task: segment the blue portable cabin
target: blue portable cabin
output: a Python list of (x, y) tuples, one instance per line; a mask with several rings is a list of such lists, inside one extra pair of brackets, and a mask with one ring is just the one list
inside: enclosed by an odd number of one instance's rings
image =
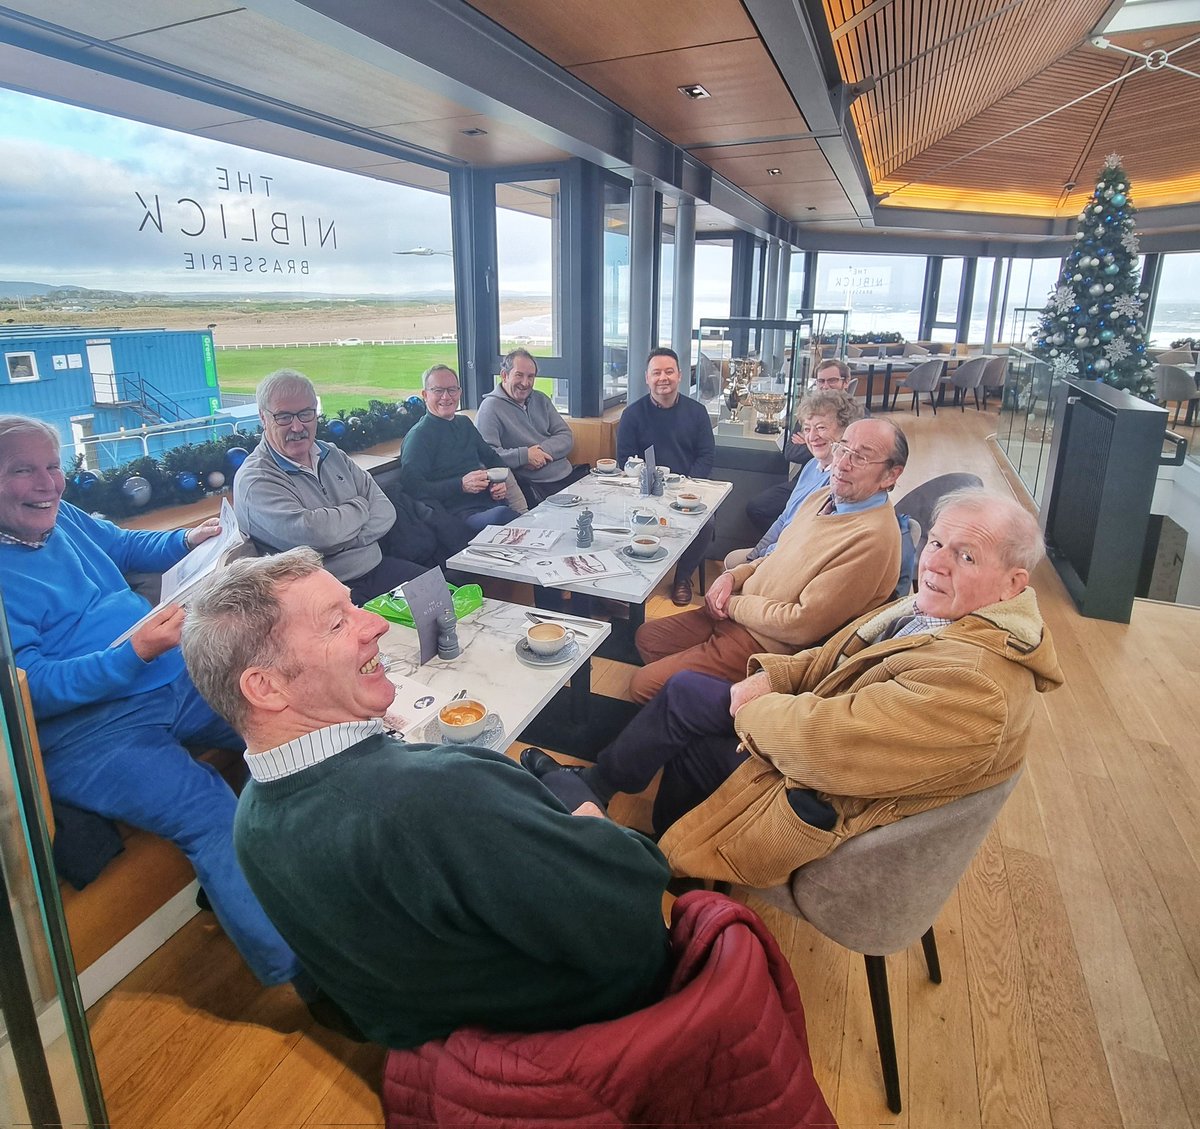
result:
[(56, 426), (68, 448), (88, 436), (127, 432), (139, 434), (90, 447), (92, 469), (101, 470), (147, 454), (157, 456), (169, 447), (216, 437), (202, 427), (158, 433), (141, 429), (210, 417), (221, 407), (212, 336), (209, 330), (126, 329), (62, 326), (12, 325), (0, 327), (0, 412), (32, 415)]

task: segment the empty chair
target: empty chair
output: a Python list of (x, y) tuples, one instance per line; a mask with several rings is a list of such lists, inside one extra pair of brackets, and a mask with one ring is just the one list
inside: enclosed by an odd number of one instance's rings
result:
[(987, 365), (993, 358), (987, 355), (976, 357), (959, 364), (951, 376), (950, 382), (955, 391), (955, 398), (961, 410), (965, 410), (965, 394), (968, 390), (972, 392), (976, 409), (979, 410), (979, 397), (978, 390)]
[(934, 508), (942, 496), (955, 490), (969, 488), (981, 488), (983, 484), (979, 476), (969, 473), (951, 473), (938, 476), (915, 488), (894, 504), (896, 513), (907, 515), (918, 523), (921, 531), (916, 547), (918, 559), (925, 546)]
[(990, 392), (999, 392), (1003, 404), (1003, 391), (1007, 375), (1008, 360), (1006, 356), (996, 356), (989, 359), (985, 367), (979, 389), (983, 392), (983, 402), (985, 410)]
[(893, 410), (898, 395), (901, 390), (911, 391), (913, 395), (913, 407), (919, 417), (919, 397), (922, 392), (929, 395), (931, 406), (936, 416), (936, 402), (933, 393), (938, 389), (945, 366), (945, 360), (935, 358), (919, 364), (899, 382), (893, 392), (891, 406)]
[(906, 357), (929, 357), (930, 351), (922, 345), (915, 343), (907, 342), (903, 344), (902, 355)]
[(1179, 366), (1171, 364), (1159, 363), (1154, 370), (1157, 388), (1157, 400), (1167, 406), (1174, 401), (1176, 405), (1172, 426), (1177, 424), (1183, 404), (1200, 398), (1200, 390), (1197, 386), (1195, 379)]
[(1158, 364), (1180, 365), (1189, 366), (1195, 363), (1195, 355), (1190, 349), (1168, 349), (1157, 355), (1156, 360)]
[(786, 884), (755, 892), (780, 910), (802, 918), (832, 941), (864, 956), (888, 1108), (899, 1114), (901, 1101), (885, 956), (903, 950), (920, 937), (931, 981), (940, 984), (941, 976), (933, 925), (939, 912), (966, 870), (1020, 775), (1019, 771), (1005, 781), (938, 807), (850, 838), (829, 855), (795, 870)]

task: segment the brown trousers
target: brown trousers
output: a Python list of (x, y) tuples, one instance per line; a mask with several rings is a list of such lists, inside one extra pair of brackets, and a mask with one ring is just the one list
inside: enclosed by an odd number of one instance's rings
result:
[(670, 677), (681, 670), (691, 670), (736, 682), (746, 677), (747, 660), (751, 655), (762, 652), (763, 648), (747, 630), (730, 620), (719, 620), (712, 617), (705, 606), (648, 622), (638, 629), (635, 641), (639, 653), (647, 665), (635, 672), (630, 683), (630, 693), (636, 702), (645, 703), (658, 692)]

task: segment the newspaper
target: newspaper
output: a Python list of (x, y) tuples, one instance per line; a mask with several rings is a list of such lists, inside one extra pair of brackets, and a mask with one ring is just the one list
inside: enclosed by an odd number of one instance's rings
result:
[(246, 538), (239, 529), (234, 512), (227, 499), (223, 497), (220, 512), (221, 532), (189, 552), (178, 562), (162, 574), (160, 602), (109, 645), (118, 647), (169, 604), (185, 604), (219, 566), (226, 564), (234, 551), (245, 543)]

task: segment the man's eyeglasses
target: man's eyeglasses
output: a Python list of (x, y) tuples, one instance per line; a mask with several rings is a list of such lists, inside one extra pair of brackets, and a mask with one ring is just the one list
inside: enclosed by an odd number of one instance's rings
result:
[(831, 450), (833, 461), (844, 457), (853, 467), (860, 468), (877, 463), (890, 463), (891, 459), (869, 459), (866, 454), (851, 447), (843, 441), (831, 444)]
[(284, 426), (290, 425), (294, 419), (304, 423), (312, 422), (317, 416), (317, 409), (309, 407), (295, 412), (285, 411), (270, 413), (275, 425)]
[(430, 387), (426, 390), (435, 397), (445, 397), (452, 396), (457, 397), (460, 392), (460, 386), (449, 388)]

